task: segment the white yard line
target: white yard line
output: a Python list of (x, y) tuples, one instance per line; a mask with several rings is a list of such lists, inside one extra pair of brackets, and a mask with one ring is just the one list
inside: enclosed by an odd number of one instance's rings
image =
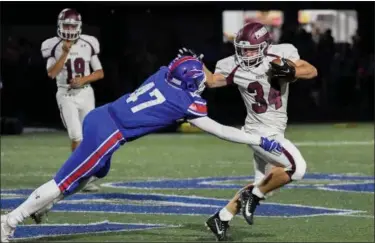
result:
[(333, 146), (352, 145), (374, 145), (374, 140), (370, 141), (307, 141), (295, 142), (293, 143), (297, 146), (324, 146), (322, 147), (329, 146)]

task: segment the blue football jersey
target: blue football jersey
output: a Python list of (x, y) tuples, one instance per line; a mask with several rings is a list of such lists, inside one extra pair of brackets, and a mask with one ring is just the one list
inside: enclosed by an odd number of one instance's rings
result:
[(132, 93), (124, 95), (112, 103), (108, 104), (109, 111), (124, 135), (125, 139), (133, 139), (147, 134), (170, 125), (183, 118), (193, 119), (199, 117), (207, 116), (207, 110), (206, 101), (198, 95), (175, 87), (170, 84), (166, 81), (166, 77), (168, 70), (167, 66), (162, 68), (151, 76), (136, 90)]

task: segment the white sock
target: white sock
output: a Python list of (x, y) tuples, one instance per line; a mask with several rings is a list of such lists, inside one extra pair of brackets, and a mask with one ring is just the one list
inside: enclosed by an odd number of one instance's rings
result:
[(226, 207), (224, 207), (224, 208), (220, 210), (219, 215), (220, 220), (225, 221), (229, 221), (233, 218), (233, 214), (232, 213), (228, 211)]
[(264, 198), (265, 195), (261, 192), (257, 186), (255, 186), (252, 191), (253, 194), (260, 198)]
[(44, 207), (41, 209), (36, 211), (35, 213), (38, 214), (42, 215), (48, 213), (56, 203), (64, 199), (64, 195), (62, 194), (60, 194), (56, 199), (49, 203)]
[[(36, 212), (38, 214), (44, 214), (50, 211), (50, 210), (53, 206), (55, 204), (60, 201), (64, 199), (66, 197), (62, 194), (61, 194), (52, 202), (48, 204), (44, 207)], [(98, 180), (99, 178), (93, 176), (89, 178), (81, 181), (81, 183), (77, 187), (71, 194), (71, 195), (76, 193), (82, 190), (88, 183), (92, 183), (94, 181)]]
[(32, 214), (46, 207), (47, 207), (57, 199), (61, 194), (60, 190), (53, 179), (38, 188), (32, 192), (30, 196), (18, 207), (14, 210), (8, 214), (8, 223), (10, 226), (15, 228), (19, 223), (23, 222), (25, 218), (29, 217)]

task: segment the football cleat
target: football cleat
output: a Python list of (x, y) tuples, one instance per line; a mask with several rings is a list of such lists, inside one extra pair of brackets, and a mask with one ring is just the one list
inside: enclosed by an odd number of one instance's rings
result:
[(251, 188), (242, 191), (240, 195), (241, 207), (242, 214), (245, 219), (249, 225), (253, 225), (253, 218), (256, 207), (259, 205), (259, 201), (264, 199), (262, 198), (260, 198), (252, 193), (253, 186), (249, 187)]
[(82, 192), (87, 192), (89, 193), (94, 192), (98, 192), (100, 189), (100, 187), (92, 183), (88, 183), (82, 190)]
[(43, 216), (46, 214), (40, 213), (33, 213), (35, 214), (31, 214), (30, 216), (33, 221), (37, 224), (41, 224), (42, 222)]
[(207, 220), (205, 224), (208, 228), (215, 236), (218, 242), (219, 241), (226, 241), (227, 239), (227, 231), (229, 227), (229, 221), (222, 221), (219, 216), (219, 212), (218, 212), (212, 216)]
[(41, 224), (43, 220), (44, 216), (48, 222), (48, 212), (52, 209), (53, 205), (53, 203), (51, 203), (49, 204), (40, 210), (30, 215), (31, 219), (37, 224)]

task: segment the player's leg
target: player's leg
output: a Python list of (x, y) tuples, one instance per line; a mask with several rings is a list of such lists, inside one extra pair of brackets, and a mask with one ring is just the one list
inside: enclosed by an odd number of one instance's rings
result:
[[(228, 203), (219, 213), (220, 219), (226, 221), (230, 221), (233, 217), (235, 215), (240, 212), (240, 203), (239, 198), (240, 194), (243, 190), (251, 188), (255, 186), (256, 185), (260, 185), (263, 180), (265, 177), (265, 175), (269, 173), (273, 167), (274, 166), (263, 159), (255, 153), (253, 154), (254, 158), (253, 160), (255, 176), (254, 177), (254, 181), (251, 183), (242, 188), (239, 192), (237, 192), (234, 196)], [(269, 196), (268, 193), (267, 196)]]
[[(258, 185), (263, 180), (265, 176), (271, 169), (274, 166), (263, 159), (255, 153), (253, 153), (253, 158), (254, 170), (255, 174), (253, 182), (243, 187), (242, 189), (235, 193), (234, 197), (228, 202), (226, 206), (221, 209), (221, 210), (209, 218), (206, 222), (206, 224), (214, 234), (219, 242), (227, 239), (226, 235), (229, 224), (233, 217), (239, 213), (241, 208), (240, 199), (241, 194), (244, 190), (248, 190), (254, 187), (254, 185)], [(220, 227), (216, 227), (216, 223), (218, 226)]]
[(76, 150), (84, 151), (83, 155), (77, 159), (80, 163), (71, 168), (68, 160), (65, 166), (56, 174), (55, 179), (60, 189), (66, 194), (73, 192), (79, 184), (78, 182), (96, 175), (101, 169), (106, 167), (110, 160), (110, 157), (114, 151), (118, 149), (124, 140), (122, 135), (108, 113), (107, 107), (101, 107), (89, 113), (86, 117), (83, 126), (84, 134), (82, 142)]
[[(109, 168), (106, 162), (110, 162), (110, 158), (113, 152), (118, 149), (123, 142), (123, 137), (111, 119), (103, 119), (103, 114), (92, 115), (92, 119), (86, 119), (84, 129), (85, 138), (79, 147), (75, 150), (57, 173), (53, 180), (46, 183), (34, 191), (25, 202), (7, 215), (4, 223), (1, 223), (2, 233), (2, 240), (6, 241), (19, 223), (23, 222), (25, 218), (36, 212), (41, 210), (63, 195), (68, 196), (75, 192), (82, 182), (104, 170), (108, 172)], [(92, 126), (89, 121), (92, 121)]]
[(7, 215), (2, 215), (1, 230), (1, 238), (2, 242), (7, 242), (12, 235), (15, 229), (18, 224), (24, 221), (24, 219), (28, 217), (35, 212), (43, 208), (52, 202), (61, 195), (61, 192), (54, 180), (50, 180), (32, 192), (30, 196), (18, 207)]
[(79, 111), (74, 99), (74, 97), (63, 93), (58, 92), (56, 96), (57, 101), (60, 112), (60, 116), (63, 123), (68, 132), (68, 135), (71, 141), (71, 150), (74, 151), (79, 145), (82, 139), (82, 125), (80, 121), (79, 115)]
[(253, 224), (253, 216), (256, 208), (259, 203), (259, 201), (265, 199), (265, 195), (285, 185), (294, 180), (301, 180), (305, 174), (306, 168), (306, 162), (299, 151), (289, 140), (279, 136), (277, 139), (283, 147), (283, 153), (279, 156), (274, 155), (261, 150), (258, 146), (253, 146), (254, 151), (265, 160), (273, 164), (273, 166), (269, 173), (267, 173), (265, 178), (257, 185), (252, 188), (245, 190), (241, 193), (241, 207), (243, 216), (249, 224)]
[[(88, 113), (94, 109), (95, 109), (95, 98), (93, 89), (90, 87), (88, 87), (83, 90), (77, 95), (76, 100), (79, 105), (79, 110), (78, 108), (79, 114), (79, 118), (82, 125), (83, 123), (84, 119)], [(92, 178), (86, 185), (82, 190), (84, 192), (98, 192), (101, 188), (93, 183), (97, 178)]]
[[(55, 204), (64, 199), (65, 199), (65, 196), (62, 194), (58, 197), (52, 202), (47, 205), (43, 208), (30, 215), (30, 216), (34, 221), (37, 225), (38, 224), (42, 223), (44, 217), (45, 217)], [(72, 195), (78, 192), (83, 190), (87, 185), (88, 184), (93, 182), (97, 180), (98, 178), (95, 176), (90, 176), (92, 177), (88, 178), (82, 180), (77, 188), (70, 194)]]
[[(69, 137), (72, 138), (78, 138), (83, 136), (79, 134), (83, 125), (84, 119), (89, 112), (93, 110), (95, 105), (93, 99), (91, 99), (85, 95), (81, 95), (79, 94), (73, 97), (71, 96), (66, 96), (58, 93), (56, 97), (58, 101), (60, 109), (60, 115), (63, 122), (68, 131)], [(54, 204), (63, 199), (63, 197), (60, 197), (42, 209), (31, 215), (31, 218), (35, 221), (36, 225), (42, 223), (42, 219), (52, 207)], [(82, 181), (77, 191), (81, 190), (85, 192), (95, 192), (99, 190), (99, 187), (92, 183), (94, 181), (98, 178), (92, 177)], [(79, 145), (81, 141), (77, 141), (72, 140), (72, 152)], [(84, 115), (81, 111), (81, 108), (85, 102), (85, 98), (89, 101), (87, 106), (88, 108), (84, 110)], [(66, 111), (65, 109), (71, 108), (71, 110)], [(63, 119), (64, 117), (68, 117), (70, 119)], [(68, 127), (73, 128), (68, 130)], [(66, 124), (65, 120), (69, 122)], [(93, 92), (89, 93), (93, 95)]]
[[(38, 188), (32, 193), (26, 201), (17, 208), (10, 213), (6, 215), (1, 215), (1, 242), (8, 242), (9, 238), (12, 237), (16, 228), (17, 224), (21, 222), (30, 215), (34, 220), (37, 224), (41, 222), (42, 216), (46, 214), (57, 202), (62, 200), (65, 198), (63, 194), (57, 186), (55, 181), (51, 180)], [(90, 181), (94, 177), (90, 177), (90, 178), (82, 181), (75, 191), (70, 194), (73, 194), (77, 192), (84, 187), (86, 183)]]
[[(76, 104), (73, 96), (68, 95), (64, 92), (57, 92), (56, 98), (60, 113), (60, 116), (63, 123), (68, 132), (69, 137), (71, 140), (71, 148), (72, 152), (77, 148), (80, 143), (82, 139), (82, 126), (80, 121), (79, 116), (78, 108)], [(43, 215), (47, 212), (52, 208), (53, 203), (51, 203), (29, 216), (38, 224), (41, 223)], [(58, 202), (61, 198), (57, 200)]]
[(209, 217), (205, 223), (205, 224), (211, 231), (215, 236), (218, 242), (219, 241), (226, 241), (227, 239), (227, 232), (229, 228), (229, 224), (230, 222), (233, 218), (240, 210), (240, 203), (239, 199), (240, 197), (240, 193), (245, 189), (254, 184), (249, 184), (234, 195), (234, 196), (227, 204), (227, 205), (210, 217)]
[[(86, 185), (94, 184), (92, 183), (100, 178), (102, 178), (108, 173), (110, 166), (110, 157), (108, 158), (103, 158), (103, 161), (105, 161), (103, 166), (91, 173), (92, 174), (90, 177), (84, 178), (81, 180), (79, 184), (70, 194), (73, 194), (77, 192), (82, 190), (83, 191), (88, 186)], [(52, 208), (53, 204), (54, 204), (63, 199), (65, 197), (60, 197), (57, 199), (52, 203), (34, 214), (32, 217), (37, 224), (41, 222), (42, 217)], [(93, 139), (95, 139), (95, 137), (91, 138), (93, 133), (96, 131), (92, 132), (89, 133), (86, 128), (86, 126), (84, 126), (84, 134), (86, 138), (82, 141), (89, 141)], [(85, 147), (85, 144), (81, 146)], [(102, 125), (104, 124), (106, 123), (102, 123)]]

